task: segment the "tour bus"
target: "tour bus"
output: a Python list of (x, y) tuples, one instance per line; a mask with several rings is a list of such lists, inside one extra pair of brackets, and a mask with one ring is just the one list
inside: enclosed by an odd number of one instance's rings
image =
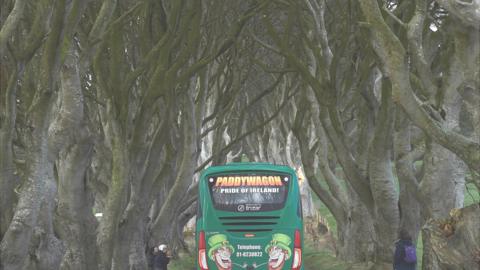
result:
[(289, 167), (264, 163), (231, 163), (221, 166), (213, 166), (204, 170), (199, 179), (199, 186), (197, 220), (196, 224), (197, 270), (255, 270), (303, 270), (302, 260), (303, 226), (301, 202), (297, 177), (294, 170)]

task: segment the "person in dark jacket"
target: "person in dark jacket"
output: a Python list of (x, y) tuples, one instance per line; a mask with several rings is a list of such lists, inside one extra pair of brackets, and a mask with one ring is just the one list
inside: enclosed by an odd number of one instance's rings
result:
[(416, 270), (416, 259), (415, 246), (412, 241), (412, 238), (409, 233), (405, 230), (401, 230), (399, 234), (399, 240), (395, 244), (395, 248), (393, 268), (395, 270)]
[(153, 269), (156, 270), (168, 270), (168, 264), (170, 260), (170, 258), (171, 257), (167, 256), (167, 246), (162, 244), (158, 247), (158, 251), (154, 254), (153, 265)]
[(148, 263), (148, 269), (153, 270), (154, 268), (154, 257), (158, 252), (158, 246), (156, 246), (153, 248), (148, 250), (148, 252), (146, 252), (147, 261)]

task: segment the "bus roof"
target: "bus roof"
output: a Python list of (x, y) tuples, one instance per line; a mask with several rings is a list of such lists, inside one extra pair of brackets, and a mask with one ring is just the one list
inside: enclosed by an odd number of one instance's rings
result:
[(227, 170), (238, 171), (261, 170), (269, 171), (270, 170), (281, 171), (289, 173), (295, 173), (293, 169), (288, 166), (262, 162), (263, 163), (257, 162), (234, 162), (232, 163), (228, 163), (224, 165), (214, 166), (209, 167), (203, 171), (202, 175), (220, 172), (223, 172)]

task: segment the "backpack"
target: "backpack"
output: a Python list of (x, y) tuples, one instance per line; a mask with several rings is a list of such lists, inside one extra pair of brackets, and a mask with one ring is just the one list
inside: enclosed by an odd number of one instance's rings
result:
[(404, 261), (408, 263), (415, 263), (417, 260), (416, 254), (416, 250), (414, 246), (412, 245), (405, 245), (404, 248), (405, 254)]

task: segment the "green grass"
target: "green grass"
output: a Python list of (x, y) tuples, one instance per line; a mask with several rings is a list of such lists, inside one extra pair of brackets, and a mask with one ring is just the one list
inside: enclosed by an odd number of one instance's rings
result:
[(337, 224), (335, 219), (333, 215), (329, 210), (316, 196), (316, 195), (311, 196), (314, 198), (314, 203), (319, 211), (321, 216), (326, 219), (326, 220), (331, 231), (333, 236), (336, 237), (337, 235)]
[(194, 253), (190, 254), (180, 254), (180, 259), (173, 260), (169, 265), (168, 268), (170, 270), (191, 270), (196, 269), (195, 266), (195, 258), (196, 260)]
[(305, 254), (303, 258), (305, 263), (304, 266), (306, 270), (314, 270), (318, 269), (327, 270), (346, 270), (350, 269), (350, 264), (337, 260), (335, 257), (327, 252), (317, 252), (313, 253)]
[(475, 203), (479, 203), (480, 201), (480, 195), (479, 191), (473, 183), (470, 183), (466, 185), (465, 197), (464, 202), (464, 206), (468, 206), (473, 204)]
[(313, 248), (311, 242), (307, 240), (305, 246), (303, 257), (304, 262), (305, 270), (314, 270), (318, 269), (327, 270), (347, 270), (351, 268), (351, 265), (342, 261), (338, 260), (330, 251), (324, 250), (317, 250)]
[(422, 269), (423, 253), (423, 246), (422, 235), (421, 230), (418, 237), (416, 248), (417, 256), (417, 269)]

